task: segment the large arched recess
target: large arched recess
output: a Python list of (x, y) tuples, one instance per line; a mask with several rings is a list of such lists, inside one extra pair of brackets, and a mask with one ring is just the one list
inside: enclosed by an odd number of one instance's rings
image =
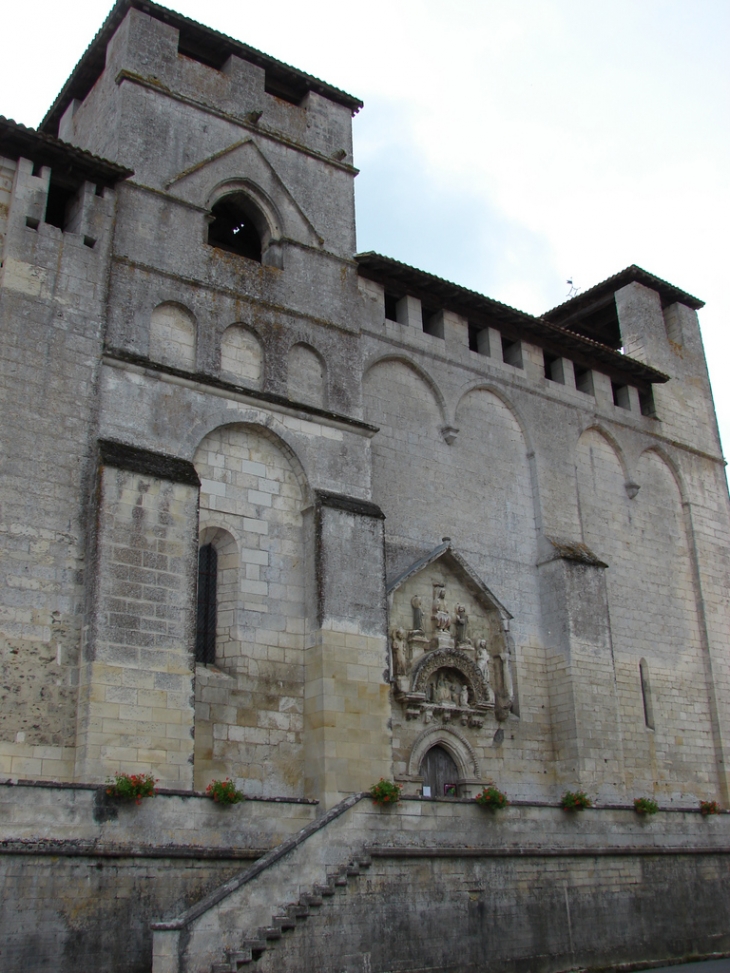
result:
[(403, 359), (388, 358), (377, 362), (367, 370), (363, 384), (365, 419), (380, 429), (372, 441), (373, 498), (385, 513), (387, 534), (391, 541), (404, 547), (427, 549), (436, 545), (448, 531), (453, 518), (452, 506), (445, 504), (444, 486), (451, 480), (449, 448), (440, 435), (444, 422), (440, 397), (432, 381), (414, 365)]
[[(707, 687), (691, 560), (679, 486), (673, 471), (663, 457), (651, 449), (641, 456), (633, 477), (640, 489), (632, 500), (627, 495), (625, 470), (615, 445), (603, 434), (594, 428), (581, 435), (575, 456), (583, 536), (587, 545), (609, 565), (606, 576), (628, 787), (662, 795), (695, 791), (716, 779)], [(641, 689), (640, 660), (645, 659), (651, 671), (654, 729), (647, 727)]]
[(489, 579), (521, 625), (537, 622), (538, 602), (536, 570), (537, 542), (535, 507), (528, 449), (520, 422), (506, 401), (489, 389), (477, 387), (465, 393), (457, 406), (454, 421), (460, 433), (452, 449), (455, 471), (456, 498), (460, 512), (460, 544), (483, 577)]
[(302, 472), (289, 448), (266, 429), (242, 424), (220, 426), (206, 435), (195, 452), (194, 463), (201, 480), (200, 507), (201, 540), (205, 540), (214, 528), (224, 529), (235, 541), (240, 563), (224, 565), (237, 588), (236, 606), (229, 597), (224, 610), (236, 614), (220, 625), (231, 635), (215, 667), (198, 665), (196, 675), (195, 787), (205, 786), (211, 778), (231, 776), (251, 795), (303, 796), (303, 679), (305, 558), (302, 516), (307, 494)]

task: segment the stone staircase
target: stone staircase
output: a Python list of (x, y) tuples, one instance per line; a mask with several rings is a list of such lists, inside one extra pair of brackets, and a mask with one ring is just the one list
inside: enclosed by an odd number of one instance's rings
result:
[(333, 874), (328, 875), (326, 883), (314, 885), (310, 893), (301, 894), (297, 902), (289, 903), (273, 916), (270, 925), (258, 928), (256, 938), (244, 938), (238, 948), (226, 951), (226, 961), (213, 963), (211, 967), (211, 973), (237, 973), (241, 968), (257, 961), (268, 950), (273, 949), (286, 933), (296, 929), (319, 911), (321, 906), (341, 889), (346, 893), (349, 879), (357, 877), (371, 865), (371, 859), (365, 855), (360, 855), (337, 869)]

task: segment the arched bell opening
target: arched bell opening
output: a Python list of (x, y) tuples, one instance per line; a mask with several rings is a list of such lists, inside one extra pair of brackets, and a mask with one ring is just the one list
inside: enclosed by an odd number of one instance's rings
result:
[(424, 756), (420, 764), (419, 773), (423, 780), (422, 793), (424, 797), (459, 797), (459, 784), (460, 774), (456, 763), (449, 752), (442, 746), (437, 744), (429, 749)]
[(211, 209), (212, 217), (208, 231), (208, 244), (217, 248), (243, 256), (258, 262), (262, 263), (262, 254), (269, 242), (270, 232), (266, 219), (248, 196), (242, 192), (233, 192), (222, 197)]

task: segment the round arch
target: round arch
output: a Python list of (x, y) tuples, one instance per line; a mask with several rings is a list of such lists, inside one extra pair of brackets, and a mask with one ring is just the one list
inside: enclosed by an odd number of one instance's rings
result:
[(480, 380), (476, 380), (462, 387), (454, 412), (455, 422), (458, 415), (459, 409), (466, 398), (473, 392), (484, 391), (494, 395), (505, 407), (511, 414), (517, 423), (521, 431), (527, 454), (531, 458), (534, 454), (534, 449), (527, 425), (519, 410), (500, 388)]
[(420, 378), (427, 386), (433, 394), (440, 412), (442, 424), (449, 423), (446, 401), (438, 385), (428, 372), (414, 361), (403, 355), (397, 354), (386, 354), (373, 357), (367, 362), (363, 371), (363, 386), (368, 375), (379, 365), (390, 362), (402, 364)]
[(659, 445), (653, 445), (643, 450), (639, 457), (639, 461), (648, 454), (654, 454), (665, 464), (673, 478), (677, 487), (681, 503), (684, 505), (688, 503), (688, 499), (683, 477), (675, 460)]
[(260, 413), (248, 417), (242, 416), (233, 420), (228, 412), (220, 412), (209, 418), (207, 422), (202, 422), (193, 427), (187, 437), (190, 449), (190, 456), (194, 457), (200, 445), (206, 437), (217, 430), (232, 427), (240, 427), (259, 434), (280, 449), (290, 462), (294, 476), (301, 490), (303, 499), (303, 508), (309, 506), (314, 499), (306, 472), (296, 452), (283, 436), (271, 427), (276, 422), (272, 416)]
[(629, 484), (633, 482), (627, 464), (625, 453), (618, 440), (613, 434), (600, 424), (595, 422), (589, 422), (581, 431), (575, 443), (574, 453), (576, 452), (582, 438), (589, 432), (594, 432), (605, 440), (608, 445), (612, 448), (616, 455), (623, 472), (625, 483)]

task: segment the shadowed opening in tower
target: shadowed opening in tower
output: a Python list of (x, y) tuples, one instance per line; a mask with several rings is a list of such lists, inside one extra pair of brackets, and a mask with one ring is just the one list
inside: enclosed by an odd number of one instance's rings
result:
[(211, 246), (261, 262), (262, 256), (262, 241), (257, 225), (262, 218), (249, 199), (242, 193), (235, 193), (226, 196), (213, 206), (212, 211), (213, 219), (209, 227), (208, 242)]

